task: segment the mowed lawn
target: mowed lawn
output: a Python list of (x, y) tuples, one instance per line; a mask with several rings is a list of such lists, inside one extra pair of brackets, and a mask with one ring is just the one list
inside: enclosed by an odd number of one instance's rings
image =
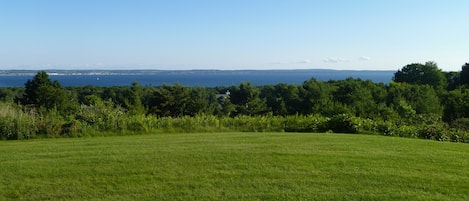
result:
[(209, 133), (205, 134), (162, 134), (131, 136), (101, 137), (66, 139), (47, 139), (20, 141), (0, 141), (0, 200), (452, 200), (469, 200), (469, 144), (452, 143), (423, 140), (364, 135), (275, 133)]

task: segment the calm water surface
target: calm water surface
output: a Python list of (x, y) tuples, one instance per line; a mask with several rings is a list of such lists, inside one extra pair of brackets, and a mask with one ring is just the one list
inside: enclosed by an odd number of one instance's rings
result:
[[(133, 81), (137, 81), (140, 85), (147, 86), (159, 86), (165, 84), (179, 84), (187, 86), (201, 86), (206, 87), (239, 85), (242, 82), (250, 82), (255, 85), (271, 85), (280, 83), (295, 84), (300, 84), (312, 78), (323, 81), (345, 79), (351, 77), (366, 80), (370, 80), (377, 83), (382, 82), (386, 84), (390, 82), (394, 72), (392, 71), (344, 71), (322, 70), (267, 70), (263, 71), (173, 71), (145, 74), (119, 74), (67, 75), (50, 75), (51, 80), (57, 80), (64, 86), (84, 86), (88, 85), (101, 86), (125, 86), (130, 85)], [(0, 75), (0, 87), (23, 86), (26, 81), (33, 78), (33, 75)]]

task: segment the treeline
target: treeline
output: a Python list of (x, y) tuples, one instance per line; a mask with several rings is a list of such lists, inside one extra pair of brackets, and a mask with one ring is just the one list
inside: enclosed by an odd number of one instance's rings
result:
[(343, 132), (350, 133), (363, 132), (454, 141), (469, 141), (466, 131), (469, 127), (469, 64), (465, 64), (459, 72), (442, 72), (434, 62), (428, 62), (424, 64), (409, 64), (396, 72), (391, 84), (375, 83), (368, 80), (354, 79), (323, 81), (311, 79), (299, 85), (281, 83), (276, 85), (254, 86), (250, 83), (242, 83), (238, 86), (208, 87), (188, 87), (179, 85), (141, 86), (135, 81), (131, 86), (101, 87), (92, 86), (63, 88), (57, 81), (52, 81), (44, 70), (39, 73), (23, 87), (9, 88), (0, 88), (0, 130), (0, 136), (4, 139), (21, 139), (42, 136), (76, 136), (109, 133), (143, 132), (226, 131), (284, 131), (307, 132)]

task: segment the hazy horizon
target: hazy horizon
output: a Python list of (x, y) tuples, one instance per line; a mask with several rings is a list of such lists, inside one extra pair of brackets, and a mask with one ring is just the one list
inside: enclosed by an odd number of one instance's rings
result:
[(307, 70), (319, 70), (342, 71), (397, 71), (398, 69), (392, 70), (394, 69), (344, 69), (338, 68), (334, 69), (330, 68), (274, 68), (234, 68), (230, 69), (222, 68), (182, 68), (174, 69), (166, 68), (136, 67), (88, 67), (74, 68), (52, 67), (43, 67), (45, 68), (37, 67), (27, 67), (25, 68), (6, 68), (0, 69), (0, 71), (39, 71), (43, 70), (48, 71), (48, 70), (71, 71), (91, 71), (95, 70), (104, 71), (146, 71), (144, 70), (153, 71), (212, 71), (210, 70), (217, 71), (247, 71), (251, 70), (266, 71), (272, 70), (273, 71), (281, 71), (286, 70), (284, 71)]

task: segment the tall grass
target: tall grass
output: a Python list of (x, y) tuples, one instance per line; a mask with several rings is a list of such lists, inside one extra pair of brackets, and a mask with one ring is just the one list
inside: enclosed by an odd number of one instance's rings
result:
[(217, 132), (239, 131), (244, 132), (324, 132), (347, 133), (365, 133), (404, 137), (429, 139), (441, 141), (469, 142), (469, 135), (466, 130), (454, 129), (436, 121), (424, 121), (419, 125), (406, 125), (399, 122), (394, 122), (379, 120), (365, 119), (345, 114), (341, 114), (330, 117), (326, 117), (318, 115), (306, 115), (278, 116), (267, 115), (263, 116), (249, 116), (219, 117), (211, 115), (185, 116), (176, 118), (170, 117), (159, 117), (148, 115), (132, 115), (120, 106), (110, 106), (105, 104), (88, 106), (83, 105), (75, 115), (63, 116), (54, 110), (44, 113), (38, 113), (32, 108), (22, 108), (14, 104), (0, 104), (0, 139), (27, 139), (37, 137), (78, 137), (86, 135), (118, 135), (150, 133), (174, 133)]
[(36, 134), (38, 129), (36, 120), (34, 112), (31, 109), (28, 113), (22, 110), (17, 106), (12, 104), (6, 104), (2, 103), (0, 106), (0, 138), (5, 139), (24, 139), (33, 138)]

